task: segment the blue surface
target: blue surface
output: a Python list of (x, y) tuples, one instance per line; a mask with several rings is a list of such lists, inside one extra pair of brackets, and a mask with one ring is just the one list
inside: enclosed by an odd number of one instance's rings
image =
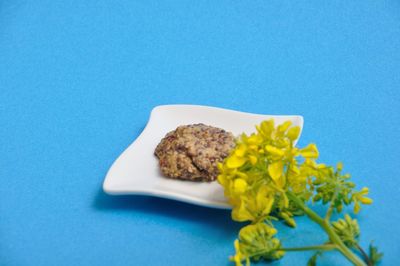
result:
[[(0, 265), (230, 265), (226, 258), (234, 252), (232, 244), (240, 225), (231, 221), (229, 212), (205, 208), (167, 200), (143, 197), (113, 197), (102, 194), (101, 185), (107, 170), (115, 159), (141, 132), (153, 107), (160, 104), (179, 103), (210, 105), (250, 112), (272, 114), (302, 114), (306, 121), (300, 145), (313, 141), (318, 144), (323, 162), (335, 163), (341, 159), (359, 186), (369, 186), (376, 204), (365, 208), (358, 217), (362, 230), (362, 242), (365, 247), (372, 239), (386, 253), (382, 265), (395, 265), (399, 263), (400, 178), (399, 174), (400, 126), (400, 3), (395, 1), (173, 1), (169, 3), (153, 1), (46, 1), (2, 0), (0, 7)], [(325, 239), (316, 227), (300, 217), (296, 231), (280, 225), (280, 235), (287, 245), (315, 244)], [(311, 253), (288, 254), (274, 265), (304, 265)], [(338, 253), (322, 257), (322, 265), (347, 265)]]

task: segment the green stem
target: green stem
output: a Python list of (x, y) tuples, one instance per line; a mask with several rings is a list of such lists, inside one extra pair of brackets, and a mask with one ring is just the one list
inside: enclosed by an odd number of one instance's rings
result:
[(361, 254), (368, 266), (373, 266), (373, 264), (366, 252), (363, 250), (361, 246), (358, 245), (360, 244), (356, 244), (356, 248), (360, 251)]
[(305, 205), (303, 201), (298, 198), (293, 192), (287, 190), (287, 196), (297, 205), (301, 208), (308, 217), (319, 225), (328, 235), (331, 242), (336, 245), (337, 249), (350, 261), (355, 265), (360, 266), (366, 266), (366, 264), (346, 246), (330, 225), (329, 221), (327, 221), (319, 216), (319, 215)]
[(290, 248), (282, 248), (279, 250), (286, 251), (305, 251), (314, 250), (327, 251), (332, 250), (337, 248), (337, 246), (332, 244), (323, 244), (325, 245), (308, 246), (304, 247)]
[[(328, 251), (337, 248), (336, 245), (330, 244), (323, 244), (325, 245), (308, 246), (304, 247), (292, 248), (282, 248), (278, 250), (288, 252), (295, 251), (308, 251), (312, 250), (319, 251)], [(259, 256), (264, 254), (269, 251), (267, 250), (261, 250), (251, 254), (251, 257)]]
[(326, 214), (325, 219), (328, 223), (330, 219), (334, 208), (334, 204), (337, 196), (337, 188), (336, 186), (334, 194), (331, 201), (330, 205)]

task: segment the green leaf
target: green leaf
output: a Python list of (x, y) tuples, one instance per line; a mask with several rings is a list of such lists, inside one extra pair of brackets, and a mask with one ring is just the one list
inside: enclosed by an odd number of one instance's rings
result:
[(371, 261), (373, 265), (377, 265), (381, 260), (384, 254), (382, 252), (378, 252), (378, 251), (377, 247), (372, 245), (372, 242), (369, 247), (369, 255), (370, 261)]
[(307, 263), (307, 266), (315, 266), (318, 264), (316, 264), (318, 256), (322, 256), (322, 252), (319, 251), (317, 252), (311, 257)]

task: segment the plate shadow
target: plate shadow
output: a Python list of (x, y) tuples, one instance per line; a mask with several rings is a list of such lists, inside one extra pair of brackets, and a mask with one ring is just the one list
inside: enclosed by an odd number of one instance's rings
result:
[(241, 227), (245, 224), (242, 223), (234, 222), (231, 218), (230, 210), (217, 209), (200, 206), (163, 198), (139, 195), (109, 195), (100, 189), (96, 195), (92, 207), (98, 211), (131, 211), (144, 213), (185, 220), (193, 223), (202, 224), (224, 232), (229, 235), (236, 236)]

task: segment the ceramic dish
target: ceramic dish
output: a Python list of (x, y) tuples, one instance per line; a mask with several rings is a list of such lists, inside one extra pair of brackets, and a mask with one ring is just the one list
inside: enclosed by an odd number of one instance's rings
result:
[(136, 194), (154, 196), (172, 199), (205, 206), (219, 208), (230, 208), (224, 197), (222, 188), (217, 182), (203, 183), (168, 179), (162, 176), (158, 166), (158, 160), (153, 153), (157, 145), (166, 133), (173, 130), (180, 125), (200, 123), (221, 128), (231, 132), (236, 135), (243, 133), (250, 133), (255, 131), (255, 125), (264, 120), (273, 118), (277, 125), (287, 120), (291, 120), (295, 126), (303, 127), (303, 120), (302, 116), (290, 115), (268, 115), (247, 113), (219, 108), (205, 106), (191, 105), (164, 105), (155, 107), (152, 111), (148, 122), (144, 130), (139, 136), (119, 157), (113, 164), (107, 174), (103, 184), (103, 188), (106, 193), (115, 195), (122, 194)]

